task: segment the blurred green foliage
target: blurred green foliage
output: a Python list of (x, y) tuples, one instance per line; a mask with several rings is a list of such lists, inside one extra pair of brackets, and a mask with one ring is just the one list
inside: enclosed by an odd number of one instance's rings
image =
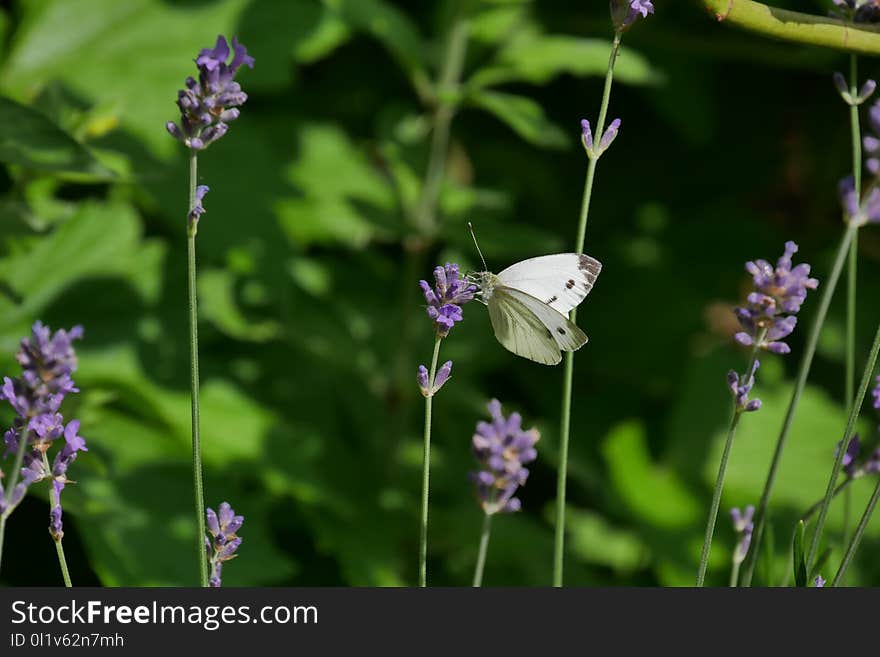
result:
[[(66, 402), (65, 415), (81, 418), (91, 450), (73, 466), (78, 485), (67, 488), (66, 544), (75, 584), (193, 585), (185, 285), (186, 160), (181, 148), (163, 129), (196, 53), (221, 34), (237, 34), (257, 61), (239, 77), (250, 98), (228, 135), (200, 157), (200, 181), (211, 187), (199, 236), (206, 498), (211, 507), (226, 499), (245, 516), (241, 557), (223, 571), (226, 585), (401, 585), (415, 582), (421, 459), (421, 399), (415, 385), (415, 367), (429, 358), (432, 338), (416, 282), (447, 258), (477, 268), (465, 223), (473, 220), (490, 265), (496, 271), (517, 259), (572, 248), (585, 166), (577, 121), (597, 112), (610, 36), (605, 3), (486, 0), (407, 3), (382, 0), (30, 0), (3, 10), (0, 103), (0, 372), (14, 374), (17, 343), (37, 317), (56, 328), (84, 324), (78, 396)], [(845, 65), (839, 54), (769, 42), (717, 26), (689, 3), (658, 3), (658, 14), (626, 35), (610, 115), (623, 117), (622, 133), (600, 167), (586, 249), (606, 267), (580, 318), (592, 340), (576, 360), (566, 583), (574, 585), (692, 584), (729, 406), (724, 373), (746, 362), (732, 342), (731, 306), (747, 292), (744, 260), (777, 257), (786, 238), (795, 240), (821, 280), (841, 226), (834, 185), (849, 167), (847, 112), (830, 85), (830, 72)], [(472, 303), (442, 351), (455, 362), (454, 377), (435, 401), (429, 566), (431, 584), (468, 584), (481, 520), (468, 480), (470, 435), (489, 398), (497, 397), (542, 431), (538, 460), (523, 494), (524, 511), (496, 521), (485, 577), (486, 584), (545, 585), (551, 580), (552, 522), (561, 371), (514, 358), (494, 341), (483, 308)], [(843, 424), (842, 304), (835, 304), (783, 463), (773, 502), (774, 551), (758, 570), (760, 583), (781, 581), (797, 516), (821, 495)], [(722, 509), (754, 503), (763, 483), (804, 332), (797, 331), (792, 357), (767, 359), (759, 377), (763, 410), (744, 419), (734, 449)], [(463, 81), (445, 101), (458, 105), (435, 223), (429, 232), (414, 221), (429, 155), (433, 109), (450, 26), (464, 15), (471, 23)], [(48, 511), (42, 491), (35, 491), (10, 520), (3, 578), (7, 584), (55, 584), (60, 581), (45, 527)], [(880, 280), (880, 236), (868, 228), (860, 241), (860, 354), (880, 315), (872, 297)], [(880, 523), (873, 522), (849, 581), (879, 584)], [(722, 515), (708, 581), (726, 583), (734, 532)], [(831, 564), (840, 556), (841, 503), (829, 517)], [(851, 506), (860, 513), (871, 484), (854, 484)], [(865, 416), (862, 435), (873, 441), (876, 419)]]

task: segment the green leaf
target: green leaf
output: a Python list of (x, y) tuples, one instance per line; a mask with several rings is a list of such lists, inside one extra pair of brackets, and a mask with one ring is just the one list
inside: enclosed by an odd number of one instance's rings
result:
[(230, 271), (219, 269), (206, 269), (199, 274), (198, 283), (200, 301), (199, 306), (202, 318), (212, 323), (221, 331), (229, 336), (243, 341), (264, 342), (272, 339), (280, 335), (281, 327), (276, 321), (268, 320), (255, 322), (248, 319), (239, 308), (235, 293), (235, 277)]
[(564, 130), (552, 123), (546, 116), (541, 106), (535, 101), (529, 98), (512, 94), (486, 90), (476, 90), (469, 95), (468, 100), (472, 105), (488, 111), (506, 124), (525, 140), (538, 146), (549, 148), (566, 148), (572, 141)]
[(113, 176), (86, 148), (37, 111), (7, 98), (0, 97), (0, 161), (41, 171), (47, 171), (86, 174), (91, 177), (108, 177)]
[[(596, 39), (589, 39), (558, 35), (541, 35), (528, 31), (513, 39), (499, 54), (496, 62), (477, 72), (469, 79), (468, 84), (480, 88), (514, 82), (524, 82), (541, 85), (564, 73), (577, 77), (604, 76), (607, 71), (611, 47), (610, 42)], [(664, 76), (651, 66), (647, 58), (627, 48), (621, 48), (614, 72), (616, 81), (636, 85), (659, 84)]]
[(804, 548), (804, 534), (805, 528), (804, 523), (801, 519), (795, 531), (795, 538), (793, 546), (793, 563), (795, 583), (796, 587), (805, 587), (807, 580), (807, 569), (805, 561)]
[(323, 0), (325, 5), (338, 13), (340, 17), (354, 28), (368, 33), (381, 42), (408, 72), (415, 73), (422, 70), (424, 60), (422, 48), (423, 39), (415, 25), (408, 16), (391, 4), (380, 0)]

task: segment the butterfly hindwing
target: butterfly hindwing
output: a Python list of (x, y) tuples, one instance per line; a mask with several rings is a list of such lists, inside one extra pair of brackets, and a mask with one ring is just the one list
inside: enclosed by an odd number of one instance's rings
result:
[(488, 305), (491, 322), (497, 338), (504, 347), (516, 354), (539, 363), (550, 365), (558, 364), (561, 360), (560, 350), (574, 351), (587, 342), (587, 336), (566, 317), (538, 299), (519, 290), (502, 286), (495, 288), (493, 296)]
[(575, 307), (580, 304), (591, 290), (602, 268), (601, 263), (593, 258), (584, 254), (564, 253), (535, 257), (516, 263), (498, 273), (499, 285), (519, 290), (537, 299), (562, 314), (567, 314)]
[(497, 288), (487, 305), (491, 323), (497, 340), (507, 349), (517, 355), (542, 364), (555, 365), (561, 361), (560, 349), (549, 330), (529, 308), (504, 288)]

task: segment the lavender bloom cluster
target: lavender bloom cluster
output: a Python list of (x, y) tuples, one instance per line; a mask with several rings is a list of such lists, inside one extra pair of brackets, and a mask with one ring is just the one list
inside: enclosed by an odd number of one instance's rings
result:
[(873, 23), (880, 22), (880, 4), (875, 0), (832, 0), (837, 9), (834, 13), (839, 17), (843, 19), (858, 23)]
[(753, 518), (755, 509), (754, 506), (749, 505), (742, 511), (737, 508), (732, 508), (731, 514), (735, 531), (737, 535), (737, 542), (734, 549), (733, 558), (734, 564), (741, 564), (747, 556), (754, 528)]
[[(862, 444), (858, 434), (854, 434), (848, 444), (842, 460), (842, 468), (847, 477), (852, 478), (859, 478), (866, 475), (880, 473), (880, 447), (876, 448), (869, 457), (863, 460), (859, 460)], [(840, 449), (839, 443), (836, 450)], [(838, 455), (835, 450), (835, 457)]]
[(650, 14), (654, 14), (654, 7), (651, 0), (610, 0), (610, 10), (612, 22), (615, 31), (621, 33), (629, 29), (637, 20), (645, 18)]
[(775, 267), (763, 259), (746, 263), (746, 270), (753, 276), (754, 290), (747, 296), (747, 305), (734, 309), (743, 330), (735, 334), (736, 341), (745, 346), (754, 346), (757, 342), (757, 348), (781, 354), (790, 353), (790, 346), (780, 340), (791, 334), (797, 323), (796, 316), (806, 298), (808, 290), (815, 290), (819, 284), (817, 279), (809, 277), (810, 265), (803, 263), (793, 266), (792, 257), (799, 249), (793, 241), (785, 243), (785, 253), (779, 258)]
[(446, 263), (443, 267), (439, 266), (434, 269), (435, 286), (433, 287), (425, 280), (420, 280), (419, 283), (427, 303), (427, 315), (434, 323), (436, 334), (440, 337), (446, 337), (457, 322), (462, 321), (463, 317), (461, 305), (474, 299), (477, 287), (460, 275), (460, 267), (456, 264)]
[(167, 132), (191, 149), (202, 150), (226, 134), (229, 122), (238, 118), (240, 114), (239, 108), (248, 98), (234, 78), (242, 64), (253, 69), (254, 59), (248, 55), (245, 47), (232, 38), (232, 60), (227, 63), (230, 53), (230, 48), (224, 36), (219, 35), (213, 49), (208, 48), (201, 50), (195, 62), (199, 70), (198, 80), (189, 76), (185, 82), (186, 88), (179, 91), (177, 103), (181, 113), (180, 124), (170, 121), (166, 124)]
[(514, 412), (507, 419), (503, 416), (501, 403), (496, 399), (492, 399), (487, 406), (492, 422), (478, 422), (472, 441), (473, 452), (480, 465), (480, 470), (470, 476), (476, 485), (481, 506), (486, 514), (519, 511), (522, 503), (514, 495), (518, 487), (525, 484), (529, 471), (523, 466), (537, 459), (536, 444), (540, 437), (538, 429), (523, 430), (521, 415)]
[[(22, 374), (14, 379), (5, 376), (0, 397), (11, 405), (16, 414), (12, 427), (5, 432), (5, 457), (17, 453), (21, 441), (26, 441), (27, 447), (22, 464), (21, 479), (7, 499), (0, 484), (0, 513), (8, 514), (19, 504), (30, 484), (51, 479), (57, 502), (50, 511), (50, 532), (55, 540), (60, 540), (63, 535), (62, 511), (60, 493), (68, 482), (67, 470), (80, 451), (88, 451), (84, 439), (78, 435), (80, 423), (73, 419), (65, 425), (63, 416), (58, 412), (66, 394), (78, 392), (71, 376), (78, 366), (72, 340), (82, 338), (83, 330), (78, 325), (69, 331), (59, 330), (54, 333), (39, 321), (33, 325), (31, 335), (23, 340), (16, 358), (22, 369)], [(53, 443), (61, 438), (65, 441), (50, 467), (45, 456)]]
[(241, 537), (237, 536), (237, 532), (242, 526), (244, 519), (242, 515), (236, 515), (233, 509), (226, 501), (219, 506), (219, 514), (209, 507), (206, 511), (206, 515), (208, 536), (205, 537), (205, 541), (207, 557), (211, 566), (211, 572), (209, 582), (211, 587), (221, 587), (222, 568), (223, 564), (237, 556), (236, 552), (242, 541)]

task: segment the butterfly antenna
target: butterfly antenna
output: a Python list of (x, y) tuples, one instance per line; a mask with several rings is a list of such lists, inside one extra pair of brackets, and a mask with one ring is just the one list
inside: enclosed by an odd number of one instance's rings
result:
[(475, 236), (474, 230), (471, 222), (468, 222), (468, 228), (471, 235), (477, 251), (480, 257), (483, 264), (484, 271), (488, 271), (488, 268)]

